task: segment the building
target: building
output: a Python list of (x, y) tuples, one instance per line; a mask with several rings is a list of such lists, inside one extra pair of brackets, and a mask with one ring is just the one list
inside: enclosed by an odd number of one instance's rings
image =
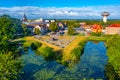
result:
[(39, 18), (41, 19), (34, 20), (34, 22), (44, 22), (44, 19), (43, 18)]
[(91, 31), (95, 33), (102, 32), (102, 26), (97, 24), (94, 24), (93, 26), (92, 24)]
[(108, 12), (104, 12), (101, 14), (103, 17), (103, 22), (106, 23), (107, 21), (107, 17), (111, 14)]
[(110, 34), (111, 35), (116, 34), (120, 34), (120, 24), (113, 24), (109, 25), (108, 28), (107, 26), (105, 30), (106, 30), (105, 34)]
[(41, 34), (47, 33), (48, 32), (49, 22), (44, 22), (46, 21), (41, 18), (36, 20), (33, 20), (29, 22), (28, 21), (25, 14), (24, 14), (22, 19), (22, 23), (26, 24), (27, 26), (27, 30), (28, 28), (31, 32), (35, 33), (35, 29), (38, 28), (40, 30)]
[(55, 20), (50, 20), (50, 22), (55, 22)]
[(22, 19), (23, 22), (27, 21), (27, 16), (26, 18), (25, 12)]
[(116, 34), (120, 34), (120, 27), (106, 27), (106, 31), (105, 34), (110, 34), (111, 35)]
[(85, 22), (81, 22), (79, 23), (80, 27), (85, 26), (87, 24)]
[(85, 31), (90, 32), (91, 32), (91, 29), (92, 25), (85, 25), (80, 28), (84, 28)]
[(27, 24), (27, 28), (33, 32), (34, 33), (36, 28), (38, 28), (40, 30), (41, 34), (49, 32), (48, 31), (49, 23), (45, 22), (28, 22)]

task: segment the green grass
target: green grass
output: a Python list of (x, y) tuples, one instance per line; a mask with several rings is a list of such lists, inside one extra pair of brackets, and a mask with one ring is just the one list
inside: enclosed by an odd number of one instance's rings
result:
[(106, 42), (109, 38), (110, 37), (105, 37), (99, 36), (101, 37), (95, 36), (91, 36), (87, 37), (87, 40), (90, 41), (105, 41)]

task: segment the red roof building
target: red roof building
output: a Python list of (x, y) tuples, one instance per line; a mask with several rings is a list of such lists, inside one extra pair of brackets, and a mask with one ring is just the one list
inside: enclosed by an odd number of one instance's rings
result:
[(107, 27), (106, 28), (106, 34), (112, 34), (110, 35), (116, 34), (120, 34), (120, 24), (112, 24)]

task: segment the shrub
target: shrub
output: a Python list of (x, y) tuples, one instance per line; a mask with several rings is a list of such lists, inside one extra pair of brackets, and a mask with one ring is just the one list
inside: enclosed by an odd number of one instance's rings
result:
[(42, 43), (34, 42), (31, 44), (31, 48), (34, 50), (37, 50), (39, 46), (40, 48), (42, 45)]
[(40, 48), (40, 50), (39, 50), (42, 55), (47, 59), (53, 59), (54, 57), (53, 48), (47, 47), (43, 47), (45, 48)]
[(52, 23), (50, 23), (49, 29), (54, 32), (58, 30), (58, 27), (56, 23), (54, 22)]
[(109, 63), (107, 63), (107, 65), (105, 67), (105, 74), (108, 79), (113, 80), (120, 80), (119, 76), (118, 75), (115, 71), (114, 67)]
[(42, 45), (42, 43), (38, 42), (40, 43), (36, 42), (35, 41), (35, 45), (38, 47), (41, 47)]
[(74, 64), (79, 61), (80, 55), (82, 55), (82, 54), (84, 47), (84, 46), (86, 42), (86, 40), (81, 42), (80, 42), (77, 47), (72, 50), (71, 53), (71, 57), (69, 63), (66, 64), (65, 62), (65, 64), (70, 67), (74, 65), (72, 64)]
[(83, 41), (79, 43), (78, 46), (79, 47), (74, 48), (71, 52), (71, 54), (74, 54), (76, 56), (80, 56), (83, 50), (84, 46), (86, 42), (87, 41)]
[(75, 30), (74, 30), (73, 26), (70, 25), (68, 28), (68, 34), (70, 35), (74, 35), (75, 34)]
[(39, 29), (40, 28), (35, 28), (35, 34), (38, 35), (41, 33)]
[(21, 70), (23, 66), (21, 61), (19, 60), (15, 60), (11, 52), (10, 52), (6, 54), (4, 53), (0, 53), (0, 80), (16, 80), (19, 78), (17, 77), (21, 77), (19, 75), (21, 72)]
[(86, 42), (86, 40), (79, 42), (78, 46), (79, 45), (80, 46), (84, 46)]
[(72, 53), (75, 57), (76, 55), (76, 58), (80, 56), (81, 51), (81, 47), (80, 46), (72, 50), (71, 55)]

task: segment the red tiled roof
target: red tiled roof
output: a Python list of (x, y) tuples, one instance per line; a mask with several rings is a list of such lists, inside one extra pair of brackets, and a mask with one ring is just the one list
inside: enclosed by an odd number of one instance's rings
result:
[(110, 25), (108, 26), (110, 27), (120, 27), (120, 24), (112, 24)]

